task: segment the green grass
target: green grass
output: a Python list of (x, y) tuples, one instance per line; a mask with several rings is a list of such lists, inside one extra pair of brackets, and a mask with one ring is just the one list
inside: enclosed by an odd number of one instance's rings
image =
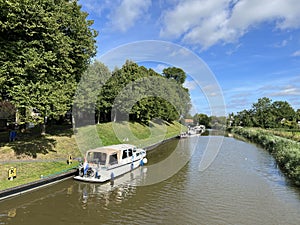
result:
[[(180, 124), (176, 122), (172, 123), (163, 123), (159, 124), (155, 123), (150, 123), (149, 126), (144, 125), (137, 123), (113, 123), (106, 124), (111, 126), (110, 132), (114, 131), (107, 136), (107, 130), (103, 132), (99, 132), (99, 135), (105, 144), (129, 143), (141, 147), (145, 147), (159, 142), (172, 137), (179, 135), (183, 131), (187, 129)], [(102, 126), (98, 126), (98, 131), (104, 128)]]
[[(7, 143), (0, 140), (0, 159), (3, 163), (0, 163), (0, 190), (39, 180), (41, 175), (47, 176), (70, 168), (66, 161), (70, 154), (73, 158), (82, 156), (81, 151), (105, 145), (109, 145), (123, 143), (129, 143), (137, 146), (144, 147), (154, 144), (166, 139), (179, 135), (183, 131), (188, 129), (177, 122), (171, 123), (160, 123), (162, 124), (151, 123), (147, 126), (142, 124), (125, 122), (123, 123), (106, 123), (84, 127), (77, 129), (75, 136), (71, 127), (57, 126), (48, 127), (48, 134), (40, 137), (38, 128), (23, 134), (18, 134), (18, 141)], [(14, 181), (7, 180), (8, 169), (16, 166), (18, 175)], [(31, 162), (22, 163), (22, 160), (28, 160)], [(75, 162), (70, 166), (74, 166)]]
[[(65, 162), (41, 162), (19, 163), (14, 163), (0, 164), (0, 172), (1, 170), (0, 179), (0, 190), (2, 190), (13, 187), (28, 183), (39, 180), (43, 176), (44, 178), (52, 176), (66, 171), (77, 166), (79, 162), (75, 161), (69, 165)], [(8, 171), (11, 167), (15, 167), (17, 170), (17, 177), (13, 180), (8, 180)]]
[(300, 142), (300, 131), (298, 130), (289, 130), (283, 129), (285, 130), (281, 129), (275, 130), (276, 129), (271, 129), (266, 131), (268, 132), (277, 136), (278, 136), (290, 139), (296, 141)]

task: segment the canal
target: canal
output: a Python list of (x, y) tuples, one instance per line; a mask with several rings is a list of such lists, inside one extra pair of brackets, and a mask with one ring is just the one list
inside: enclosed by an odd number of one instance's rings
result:
[[(111, 224), (261, 224), (300, 224), (300, 189), (291, 185), (284, 177), (270, 154), (257, 146), (233, 138), (225, 137), (216, 158), (208, 168), (201, 172), (198, 167), (208, 141), (219, 137), (209, 136), (203, 136), (171, 141), (162, 145), (148, 153), (148, 165), (116, 180), (113, 186), (108, 183), (103, 185), (83, 183), (69, 179), (29, 193), (0, 202), (0, 224), (25, 225), (40, 224), (44, 225)], [(147, 180), (151, 171), (159, 162), (168, 158), (172, 155), (176, 146), (181, 147), (183, 152), (192, 151), (191, 158), (176, 174), (165, 180), (145, 186)]]

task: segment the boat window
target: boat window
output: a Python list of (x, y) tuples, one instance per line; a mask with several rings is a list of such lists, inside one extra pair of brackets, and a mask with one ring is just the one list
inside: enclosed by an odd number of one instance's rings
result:
[(132, 154), (132, 149), (128, 149), (128, 156), (131, 157), (133, 153)]
[(89, 152), (87, 157), (88, 163), (91, 163), (96, 164), (100, 163), (100, 165), (105, 165), (106, 161), (106, 158), (107, 154), (102, 152)]
[(94, 155), (94, 159), (95, 157), (100, 164), (101, 165), (105, 165), (106, 161), (107, 154), (102, 152), (95, 152)]
[(127, 150), (123, 150), (122, 159), (124, 159), (128, 157)]
[(113, 165), (118, 163), (117, 154), (118, 153), (115, 153), (109, 156), (109, 164), (112, 165)]

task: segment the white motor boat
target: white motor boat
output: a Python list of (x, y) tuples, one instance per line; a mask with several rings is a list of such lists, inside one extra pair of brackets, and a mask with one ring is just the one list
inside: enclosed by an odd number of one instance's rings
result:
[(147, 163), (146, 154), (145, 150), (129, 144), (121, 144), (115, 145), (102, 147), (86, 151), (85, 159), (84, 163), (79, 165), (79, 175), (74, 177), (74, 179), (82, 181), (91, 182), (98, 182), (113, 181), (115, 177), (121, 176), (122, 175), (133, 170), (138, 167)]

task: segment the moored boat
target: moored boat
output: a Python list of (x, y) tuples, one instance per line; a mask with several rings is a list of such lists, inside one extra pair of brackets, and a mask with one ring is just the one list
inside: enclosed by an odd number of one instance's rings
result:
[(84, 163), (79, 166), (79, 175), (74, 177), (74, 179), (82, 181), (91, 182), (103, 182), (111, 180), (128, 172), (129, 172), (143, 164), (147, 163), (146, 154), (145, 150), (129, 144), (121, 144), (117, 145), (114, 145), (102, 147), (86, 151)]
[(188, 133), (186, 132), (182, 132), (184, 133), (181, 133), (179, 137), (182, 138), (187, 138), (188, 137)]

